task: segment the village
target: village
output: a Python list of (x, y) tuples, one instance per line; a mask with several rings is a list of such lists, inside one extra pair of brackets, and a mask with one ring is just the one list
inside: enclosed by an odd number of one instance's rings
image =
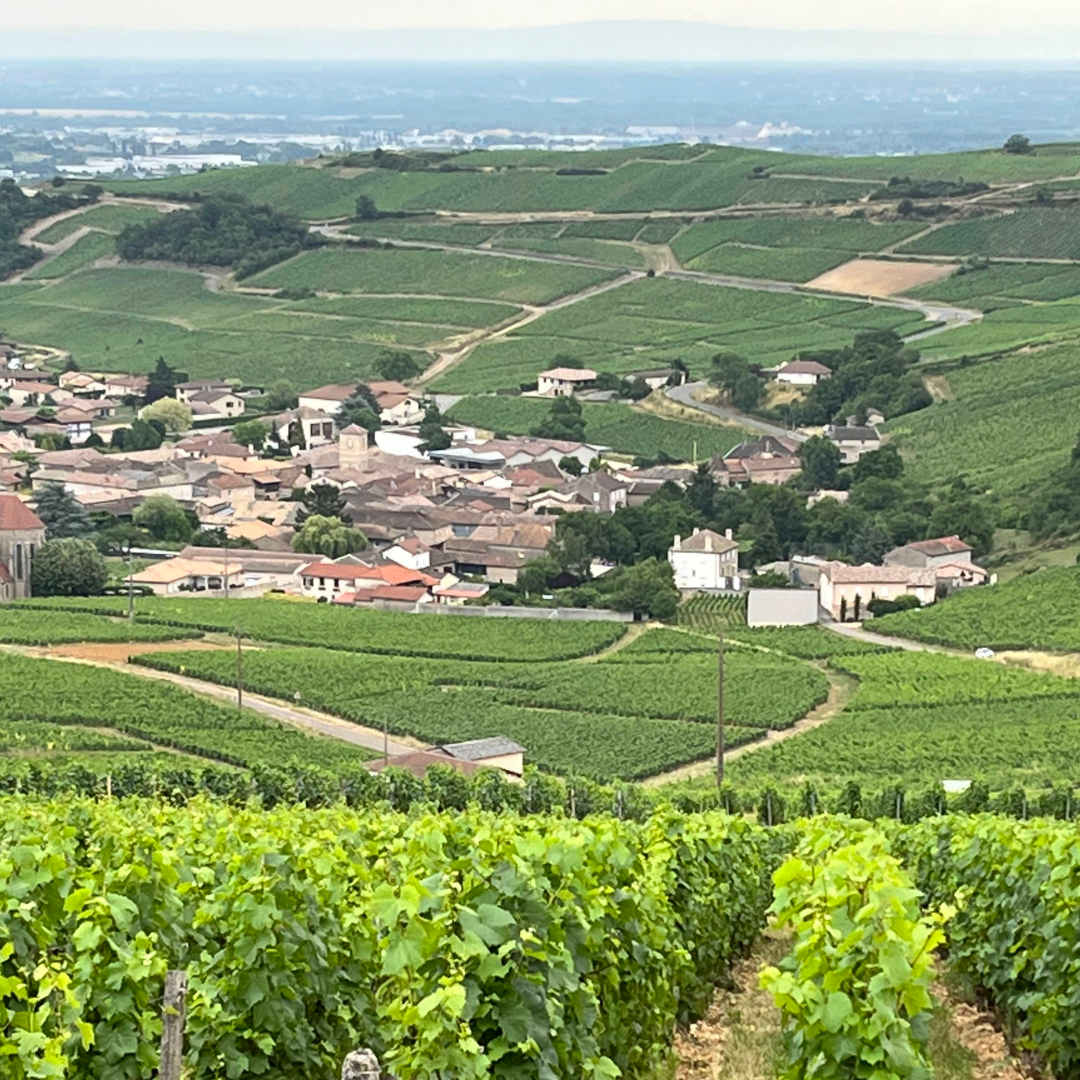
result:
[[(580, 511), (606, 516), (645, 503), (667, 484), (685, 489), (697, 472), (697, 462), (636, 467), (600, 444), (535, 436), (497, 437), (443, 420), (431, 401), (399, 381), (323, 386), (299, 391), (292, 407), (276, 413), (247, 413), (252, 394), (225, 380), (185, 380), (168, 387), (172, 394), (143, 405), (152, 376), (92, 374), (73, 369), (56, 375), (22, 366), (12, 354), (0, 380), (0, 489), (9, 508), (0, 519), (0, 600), (29, 597), (33, 554), (47, 537), (33, 510), (44, 492), (61, 489), (115, 539), (110, 555), (127, 559), (118, 586), (134, 593), (253, 597), (274, 591), (326, 603), (410, 611), (492, 603), (492, 588), (516, 585), (525, 567), (548, 554), (560, 516)], [(957, 589), (989, 582), (988, 574), (972, 561), (972, 548), (955, 536), (910, 542), (862, 566), (803, 554), (755, 566), (732, 535), (696, 528), (690, 536), (676, 536), (667, 552), (675, 587), (684, 598), (699, 593), (741, 596), (759, 574), (748, 614), (752, 625), (862, 620), (873, 600), (927, 605)], [(712, 458), (706, 468), (718, 487), (784, 484), (801, 473), (801, 439), (763, 434)], [(595, 371), (558, 367), (538, 374), (535, 395), (555, 401), (597, 393)], [(824, 430), (846, 465), (882, 446), (873, 417)], [(190, 535), (155, 545), (136, 527), (148, 506), (187, 514)], [(774, 371), (777, 382), (809, 383), (829, 374), (821, 364), (793, 362)], [(359, 402), (378, 414), (377, 431), (347, 420)], [(845, 502), (847, 491), (818, 490), (807, 495), (808, 506), (827, 498)], [(139, 425), (156, 437), (149, 448), (129, 449)], [(613, 563), (593, 559), (588, 574), (596, 579), (613, 569)], [(596, 610), (582, 617), (609, 618), (614, 613)]]

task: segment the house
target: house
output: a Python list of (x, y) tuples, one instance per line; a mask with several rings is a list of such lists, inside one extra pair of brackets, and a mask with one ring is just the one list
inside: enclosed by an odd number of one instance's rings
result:
[(43, 523), (31, 509), (14, 494), (0, 494), (0, 599), (4, 601), (27, 598), (32, 595), (31, 578), (32, 568), (37, 549), (45, 543), (45, 528)]
[(783, 365), (776, 369), (775, 376), (777, 382), (800, 386), (815, 386), (819, 381), (830, 377), (833, 371), (826, 366), (814, 361), (796, 359)]
[[(363, 590), (377, 589), (381, 586), (421, 586), (425, 592), (440, 582), (440, 578), (393, 563), (377, 566), (356, 562), (317, 560), (300, 567), (295, 573), (302, 595), (322, 601), (333, 601), (348, 594), (352, 603)], [(402, 597), (383, 596), (384, 599), (401, 599)]]
[(104, 397), (112, 399), (121, 399), (129, 397), (142, 398), (146, 391), (148, 383), (148, 377), (143, 375), (106, 375), (102, 377), (105, 386)]
[(79, 371), (69, 371), (61, 374), (58, 380), (60, 387), (81, 398), (98, 398), (105, 394), (106, 383), (96, 376)]
[(242, 575), (242, 582), (245, 589), (265, 592), (274, 589), (285, 590), (295, 587), (296, 572), (300, 567), (317, 559), (315, 555), (284, 550), (222, 549), (189, 545), (179, 552), (181, 558), (200, 562), (207, 561), (223, 566), (227, 563), (231, 575), (234, 569)]
[(883, 563), (888, 566), (905, 566), (925, 568), (935, 568), (949, 564), (972, 565), (972, 548), (956, 535), (912, 542), (893, 549), (884, 556)]
[(222, 393), (231, 392), (232, 388), (230, 384), (221, 380), (213, 379), (202, 379), (189, 381), (177, 384), (175, 388), (176, 399), (183, 403), (187, 404), (197, 395), (205, 393)]
[(506, 467), (507, 461), (504, 455), (496, 450), (479, 450), (468, 447), (452, 447), (444, 450), (432, 451), (428, 454), (429, 459), (438, 463), (459, 471), (500, 470)]
[(504, 736), (495, 736), (451, 744), (445, 744), (440, 749), (454, 759), (470, 763), (477, 766), (497, 768), (517, 778), (523, 776), (525, 747)]
[(603, 514), (611, 514), (621, 507), (626, 507), (630, 486), (627, 482), (617, 479), (605, 471), (583, 475), (563, 483), (553, 489), (540, 490), (526, 500), (529, 508), (533, 513), (560, 513), (586, 510)]
[(226, 419), (241, 415), (245, 412), (245, 401), (227, 387), (223, 390), (216, 389), (199, 391), (188, 395), (185, 402), (191, 408), (194, 419)]
[(570, 396), (596, 381), (598, 373), (591, 369), (580, 369), (564, 367), (557, 367), (537, 374), (537, 393), (541, 396), (553, 397), (558, 396)]
[(54, 419), (58, 424), (63, 424), (66, 437), (74, 444), (85, 442), (93, 432), (91, 418), (82, 410), (64, 408), (57, 411)]
[(726, 591), (738, 591), (741, 586), (738, 564), (738, 545), (733, 539), (729, 529), (724, 537), (711, 530), (695, 528), (692, 535), (684, 540), (677, 534), (668, 553), (668, 560), (674, 569), (674, 584), (681, 590)]
[(721, 486), (740, 486), (750, 482), (775, 485), (783, 484), (801, 471), (801, 460), (799, 456), (799, 443), (791, 439), (767, 435), (758, 439), (742, 442), (723, 455), (714, 455), (711, 468), (714, 477)]
[(327, 445), (334, 440), (334, 422), (331, 416), (326, 413), (307, 406), (302, 405), (295, 409), (269, 419), (273, 433), (280, 442), (288, 443), (294, 428), (302, 433), (304, 448)]
[(383, 424), (398, 426), (414, 423), (421, 419), (425, 411), (419, 396), (411, 392), (408, 387), (398, 381), (383, 381), (366, 384), (380, 409), (380, 419)]
[(498, 769), (517, 782), (523, 777), (525, 748), (507, 737), (498, 736), (414, 751), (368, 762), (366, 767), (374, 773), (388, 767), (404, 769), (421, 779), (430, 767), (435, 765), (452, 768), (466, 776), (473, 776), (483, 768)]
[(301, 409), (309, 409), (333, 416), (340, 412), (344, 404), (357, 391), (357, 384), (331, 384), (299, 394), (297, 406)]
[(856, 463), (863, 454), (880, 449), (881, 439), (877, 429), (871, 426), (830, 425), (825, 428), (825, 435), (840, 449), (842, 463), (847, 464)]
[(17, 408), (36, 408), (43, 405), (58, 405), (75, 397), (72, 393), (53, 384), (41, 381), (20, 381), (4, 391), (4, 395), (10, 399), (12, 405)]
[(206, 483), (208, 497), (222, 500), (230, 504), (237, 513), (248, 513), (253, 512), (256, 497), (254, 480), (249, 476), (243, 476), (232, 473), (224, 473), (208, 477)]
[(408, 569), (415, 570), (422, 570), (431, 566), (431, 548), (417, 537), (413, 536), (398, 541), (385, 549), (382, 553), (385, 558)]
[(937, 579), (934, 569), (899, 566), (877, 566), (870, 564), (851, 566), (835, 561), (818, 563), (818, 582), (820, 605), (835, 619), (842, 621), (860, 621), (868, 615), (867, 606), (872, 599), (893, 600), (906, 595), (914, 595), (923, 604), (932, 603), (936, 596)]
[(244, 585), (242, 569), (230, 563), (226, 565), (224, 553), (218, 551), (213, 559), (191, 559), (180, 556), (155, 563), (125, 578), (125, 584), (149, 587), (155, 595), (171, 595), (187, 592), (220, 591), (226, 586), (230, 589), (240, 588)]

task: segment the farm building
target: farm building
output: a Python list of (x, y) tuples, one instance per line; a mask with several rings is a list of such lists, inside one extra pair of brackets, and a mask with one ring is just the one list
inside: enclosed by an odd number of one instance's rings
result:
[(801, 386), (812, 386), (817, 384), (820, 380), (828, 378), (832, 375), (832, 369), (815, 361), (794, 360), (776, 369), (776, 378), (778, 382)]
[(579, 369), (559, 367), (539, 373), (537, 377), (537, 391), (540, 396), (570, 396), (596, 381), (598, 373), (591, 369)]
[(747, 608), (747, 623), (749, 627), (768, 626), (791, 626), (815, 624), (819, 619), (819, 598), (817, 590), (810, 588), (751, 588), (748, 593)]
[(668, 553), (668, 560), (673, 568), (675, 586), (681, 590), (738, 591), (741, 585), (738, 564), (738, 544), (733, 540), (730, 529), (724, 537), (712, 530), (695, 528), (692, 535), (684, 540), (677, 534)]

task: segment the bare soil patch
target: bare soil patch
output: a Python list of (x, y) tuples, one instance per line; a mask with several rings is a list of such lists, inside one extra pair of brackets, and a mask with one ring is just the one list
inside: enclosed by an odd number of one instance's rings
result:
[(43, 653), (49, 657), (62, 657), (115, 664), (125, 664), (130, 656), (158, 652), (219, 649), (227, 646), (195, 639), (159, 642), (80, 643), (52, 646)]
[(806, 287), (867, 296), (891, 296), (950, 275), (956, 270), (955, 264), (868, 259), (855, 259), (823, 274), (807, 283)]

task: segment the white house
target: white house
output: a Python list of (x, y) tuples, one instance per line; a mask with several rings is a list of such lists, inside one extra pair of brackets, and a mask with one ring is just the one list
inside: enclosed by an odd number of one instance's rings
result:
[(877, 429), (871, 426), (828, 425), (825, 429), (825, 435), (840, 449), (843, 464), (856, 463), (863, 454), (881, 449), (881, 439)]
[(542, 396), (570, 396), (597, 379), (597, 372), (590, 369), (578, 369), (563, 367), (559, 367), (539, 373), (537, 377), (537, 393)]
[(245, 401), (229, 389), (201, 391), (188, 396), (186, 402), (191, 407), (193, 418), (206, 419), (226, 419), (241, 415), (245, 412)]
[(337, 415), (341, 410), (344, 404), (356, 392), (357, 384), (332, 384), (308, 391), (299, 395), (298, 404), (301, 409), (306, 408), (319, 411), (331, 415)]
[(334, 422), (331, 416), (318, 410), (302, 405), (296, 409), (281, 414), (271, 419), (273, 433), (283, 443), (288, 441), (290, 429), (295, 422), (302, 428), (305, 447), (310, 448), (325, 445), (333, 441), (334, 435)]
[(684, 540), (677, 534), (667, 555), (674, 571), (674, 584), (681, 590), (693, 590), (718, 591), (739, 590), (741, 584), (738, 565), (738, 545), (732, 538), (730, 529), (724, 537), (711, 530), (695, 528), (693, 534)]
[(219, 379), (202, 379), (189, 381), (177, 384), (175, 388), (175, 398), (185, 404), (190, 402), (194, 396), (208, 392), (223, 393), (231, 390), (230, 384)]
[(832, 373), (831, 369), (815, 361), (799, 360), (794, 360), (776, 369), (776, 381), (793, 385), (810, 386), (816, 385), (818, 381), (830, 377)]
[(238, 566), (226, 568), (224, 559), (219, 562), (206, 559), (190, 559), (177, 557), (153, 564), (125, 579), (125, 583), (150, 587), (156, 595), (170, 595), (184, 592), (221, 591), (226, 581), (230, 589), (242, 587), (244, 583), (243, 571)]

